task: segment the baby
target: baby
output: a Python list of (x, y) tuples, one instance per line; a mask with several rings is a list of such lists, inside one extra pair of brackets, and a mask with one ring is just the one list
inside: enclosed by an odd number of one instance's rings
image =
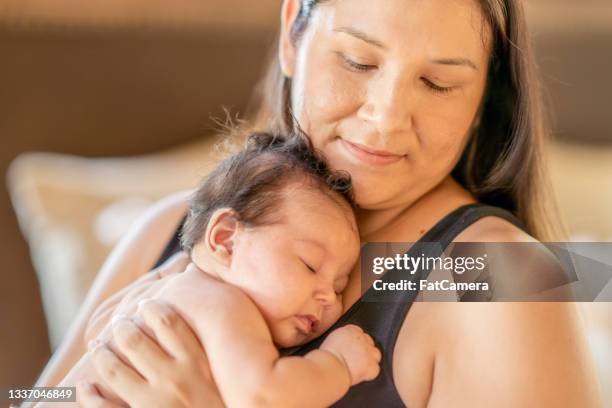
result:
[[(342, 294), (359, 254), (360, 241), (353, 213), (349, 179), (331, 171), (320, 156), (314, 153), (302, 135), (285, 139), (268, 134), (253, 134), (243, 151), (225, 160), (207, 177), (192, 197), (191, 207), (181, 235), (183, 248), (191, 254), (192, 265), (181, 273), (168, 276), (143, 289), (142, 285), (134, 288), (149, 297), (165, 300), (190, 324), (206, 351), (214, 380), (225, 404), (231, 407), (278, 406), (326, 407), (341, 398), (352, 384), (376, 378), (379, 370), (380, 353), (369, 336), (355, 326), (344, 326), (331, 333), (319, 348), (302, 357), (281, 357), (278, 349), (303, 344), (319, 336), (338, 320), (343, 311)], [(60, 385), (71, 386), (82, 380), (96, 382), (104, 387), (91, 365), (90, 358), (86, 353)], [(110, 324), (106, 318), (104, 325), (88, 334), (104, 340), (110, 339)], [(134, 305), (128, 312), (135, 317), (136, 309)]]

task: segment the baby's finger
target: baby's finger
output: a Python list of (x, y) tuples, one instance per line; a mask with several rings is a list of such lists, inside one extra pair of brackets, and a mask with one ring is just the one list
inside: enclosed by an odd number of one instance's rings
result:
[(381, 352), (378, 348), (374, 347), (373, 355), (376, 362), (379, 363), (380, 363), (382, 357), (382, 353)]
[(364, 376), (364, 381), (371, 381), (375, 379), (378, 375), (380, 371), (380, 368), (378, 364), (369, 364), (366, 370), (366, 372)]
[[(142, 389), (146, 382), (141, 376), (119, 359), (117, 355), (104, 344), (100, 344), (91, 351), (91, 359), (95, 369), (100, 377), (106, 382), (111, 389), (115, 390), (121, 399), (129, 402), (131, 394), (133, 390)], [(132, 391), (128, 392), (128, 389)]]
[(160, 345), (173, 356), (178, 359), (185, 361), (200, 359), (204, 352), (202, 347), (199, 341), (191, 329), (179, 314), (169, 306), (163, 302), (155, 300), (147, 300), (140, 303), (138, 312), (146, 324), (153, 332)]
[(102, 397), (98, 392), (94, 385), (90, 383), (86, 382), (81, 382), (76, 385), (76, 393), (77, 401), (81, 407), (86, 408), (123, 408), (122, 406), (114, 403)]
[(346, 326), (344, 326), (357, 333), (363, 333), (363, 332), (362, 328), (354, 324), (350, 324)]
[(114, 319), (112, 324), (113, 338), (116, 343), (116, 348), (133, 366), (144, 378), (150, 381), (158, 377), (160, 373), (169, 370), (169, 356), (157, 343), (146, 334), (131, 320), (127, 318)]

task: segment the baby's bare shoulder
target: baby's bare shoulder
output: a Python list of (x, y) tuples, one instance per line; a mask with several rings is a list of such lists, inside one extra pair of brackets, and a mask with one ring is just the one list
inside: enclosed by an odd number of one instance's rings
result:
[(237, 311), (244, 312), (257, 310), (250, 298), (239, 288), (217, 279), (198, 269), (192, 268), (166, 282), (164, 286), (158, 293), (156, 297), (169, 303), (178, 309), (180, 313), (196, 319), (209, 318), (214, 314), (217, 318), (236, 313)]

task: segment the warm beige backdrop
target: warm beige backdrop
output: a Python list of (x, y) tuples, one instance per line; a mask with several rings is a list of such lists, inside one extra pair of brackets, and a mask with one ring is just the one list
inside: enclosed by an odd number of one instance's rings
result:
[(176, 0), (172, 1), (160, 0), (139, 1), (127, 0), (86, 1), (78, 0), (4, 0), (0, 5), (0, 20), (15, 24), (45, 23), (82, 26), (153, 26), (174, 25), (183, 29), (190, 26), (219, 26), (245, 29), (269, 26), (270, 21), (276, 19), (279, 0), (226, 0), (222, 1), (200, 0)]

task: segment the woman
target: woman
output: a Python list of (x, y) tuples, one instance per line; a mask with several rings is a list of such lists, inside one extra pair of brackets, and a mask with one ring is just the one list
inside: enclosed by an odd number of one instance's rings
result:
[[(414, 242), (424, 238), (442, 241), (521, 242), (548, 238), (551, 229), (543, 199), (542, 145), (544, 132), (536, 82), (520, 3), (515, 0), (285, 0), (282, 9), (278, 58), (271, 66), (253, 128), (289, 127), (293, 116), (335, 168), (349, 171), (354, 182), (361, 236), (363, 242)], [(344, 295), (347, 305), (359, 305), (350, 312), (375, 335), (385, 354), (381, 376), (367, 388), (353, 390), (338, 405), (423, 406), (595, 406), (597, 394), (572, 305), (555, 303), (538, 304), (414, 303), (394, 306), (389, 315), (369, 315), (360, 297), (360, 277), (356, 268)], [(93, 350), (99, 372), (128, 404), (138, 406), (212, 406), (220, 403), (207, 370), (205, 354), (183, 320), (163, 304), (147, 303), (140, 310), (158, 340), (150, 340), (130, 321), (118, 320), (114, 333), (120, 348), (136, 368), (129, 368), (104, 346)], [(176, 195), (159, 204), (110, 257), (69, 339), (79, 339), (94, 308), (105, 298), (146, 272), (157, 259), (186, 212), (185, 195)], [(65, 344), (40, 381), (53, 384), (83, 351), (77, 340)], [(113, 406), (99, 397), (94, 387), (80, 387), (80, 401), (86, 406)], [(186, 259), (178, 255), (145, 279), (183, 269)], [(512, 269), (523, 270), (520, 258)], [(499, 207), (495, 209), (473, 204), (483, 203)]]

